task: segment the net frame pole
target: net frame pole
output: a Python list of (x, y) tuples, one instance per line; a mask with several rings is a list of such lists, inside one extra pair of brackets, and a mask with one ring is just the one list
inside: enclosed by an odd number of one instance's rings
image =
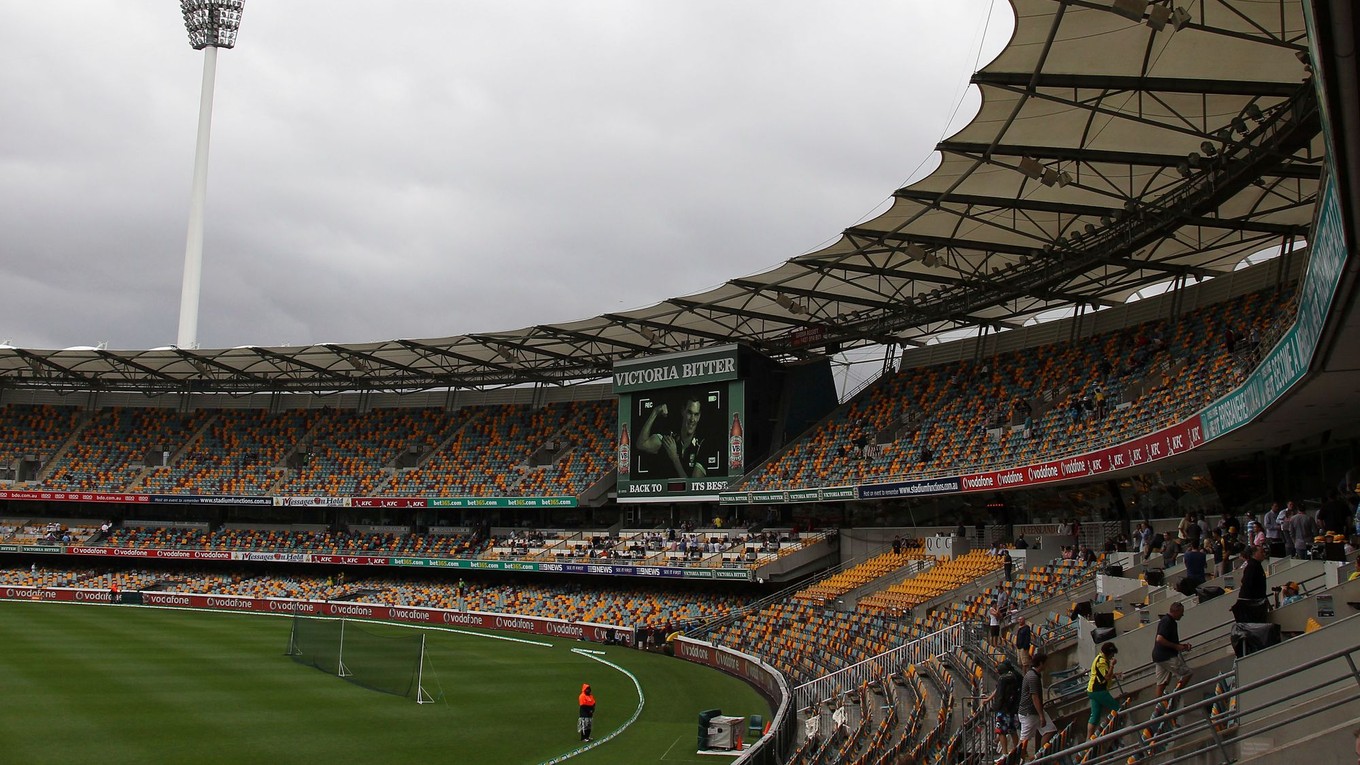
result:
[(415, 693), (416, 700), (418, 704), (432, 703), (434, 699), (425, 692), (423, 685), (423, 672), (426, 649), (426, 635), (421, 633), (420, 653), (417, 670), (417, 679)]
[(337, 662), (337, 675), (340, 677), (350, 677), (352, 674), (345, 665), (344, 660), (345, 632), (346, 625), (348, 620), (340, 618), (340, 629)]

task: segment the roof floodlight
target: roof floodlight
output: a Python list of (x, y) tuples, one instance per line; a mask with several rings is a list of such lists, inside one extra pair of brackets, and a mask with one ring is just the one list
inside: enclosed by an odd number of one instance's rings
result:
[(1263, 121), (1264, 117), (1262, 111), (1258, 105), (1254, 103), (1249, 103), (1246, 107), (1243, 112), (1246, 116), (1254, 121), (1259, 122)]
[(927, 252), (922, 259), (924, 265), (930, 268), (936, 267), (939, 263), (938, 257), (932, 252)]
[(234, 47), (241, 20), (244, 0), (181, 0), (181, 10), (191, 46), (196, 50), (201, 50), (209, 46), (230, 49)]
[(1052, 187), (1059, 181), (1059, 175), (1051, 169), (1045, 168), (1042, 173), (1040, 180), (1043, 185)]
[(1141, 22), (1148, 5), (1147, 0), (1113, 0), (1110, 10), (1116, 14), (1136, 22)]
[(1189, 178), (1192, 173), (1190, 165), (1187, 161), (1183, 161), (1177, 164), (1177, 171), (1182, 177)]
[(1206, 141), (1201, 142), (1200, 147), (1203, 152), (1206, 156), (1213, 157), (1217, 155), (1218, 151), (1212, 142), (1206, 140)]
[(1187, 156), (1187, 162), (1190, 167), (1195, 168), (1201, 167), (1202, 161), (1201, 155), (1197, 152), (1192, 151)]
[(790, 310), (793, 304), (793, 302), (791, 298), (784, 294), (781, 293), (776, 295), (775, 302), (782, 308), (786, 310)]
[(1110, 212), (1107, 212), (1101, 215), (1101, 221), (1102, 225), (1109, 227), (1113, 226), (1115, 222), (1114, 214)]
[(1176, 7), (1170, 17), (1170, 23), (1175, 31), (1179, 31), (1185, 27), (1192, 19), (1191, 14), (1183, 7)]
[(907, 257), (911, 260), (924, 260), (926, 256), (925, 250), (919, 245), (914, 243), (910, 243), (905, 247), (904, 252)]
[(1162, 31), (1166, 26), (1171, 16), (1172, 12), (1168, 7), (1160, 5), (1153, 5), (1148, 12), (1147, 25), (1155, 31)]
[(1034, 180), (1038, 180), (1042, 177), (1045, 167), (1039, 162), (1029, 157), (1022, 157), (1017, 167), (1020, 172)]
[(1059, 171), (1057, 179), (1057, 185), (1061, 188), (1073, 183), (1073, 177), (1066, 171)]
[(1097, 227), (1091, 223), (1087, 223), (1084, 227), (1087, 236), (1094, 237), (1097, 233)]
[(1231, 120), (1231, 126), (1234, 131), (1245, 137), (1249, 132), (1245, 119), (1239, 115)]

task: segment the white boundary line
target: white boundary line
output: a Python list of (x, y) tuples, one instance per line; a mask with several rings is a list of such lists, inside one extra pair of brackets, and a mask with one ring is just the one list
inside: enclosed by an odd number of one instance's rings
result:
[(602, 652), (576, 648), (571, 648), (571, 652), (608, 666), (622, 673), (632, 681), (638, 694), (638, 704), (631, 717), (622, 725), (603, 738), (589, 743), (550, 760), (545, 761), (540, 765), (555, 765), (590, 750), (607, 742), (618, 736), (634, 723), (640, 715), (645, 705), (645, 696), (640, 682), (633, 673), (617, 664), (595, 655)]

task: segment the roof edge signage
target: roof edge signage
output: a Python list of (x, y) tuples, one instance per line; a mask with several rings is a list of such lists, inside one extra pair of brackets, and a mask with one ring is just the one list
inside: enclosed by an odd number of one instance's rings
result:
[(739, 345), (729, 344), (713, 348), (617, 362), (613, 369), (613, 391), (619, 393), (739, 379)]

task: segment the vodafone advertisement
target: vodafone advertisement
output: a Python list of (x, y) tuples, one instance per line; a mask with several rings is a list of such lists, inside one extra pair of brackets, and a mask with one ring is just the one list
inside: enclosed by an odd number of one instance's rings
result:
[(680, 636), (674, 640), (675, 656), (684, 660), (712, 667), (730, 675), (746, 680), (761, 690), (770, 698), (781, 698), (783, 693), (780, 687), (780, 679), (776, 672), (763, 663), (749, 656), (721, 646)]
[(276, 552), (187, 550), (169, 549), (139, 549), (92, 546), (68, 546), (64, 548), (64, 554), (82, 556), (155, 559), (274, 562), (309, 563), (354, 566), (388, 566), (390, 561), (389, 557)]
[[(447, 627), (465, 627), (512, 632), (606, 643), (614, 635), (632, 642), (633, 630), (629, 628), (527, 616), (350, 602), (338, 602), (143, 591), (141, 597), (144, 605), (149, 606), (227, 611), (278, 613), (380, 620)], [(0, 600), (31, 600), (65, 602), (110, 603), (109, 590), (0, 586)]]
[(1096, 475), (1136, 467), (1196, 448), (1204, 442), (1200, 417), (1197, 415), (1185, 421), (1137, 439), (1112, 447), (1084, 454), (1022, 467), (965, 475), (960, 479), (962, 492), (987, 491), (1028, 486)]

